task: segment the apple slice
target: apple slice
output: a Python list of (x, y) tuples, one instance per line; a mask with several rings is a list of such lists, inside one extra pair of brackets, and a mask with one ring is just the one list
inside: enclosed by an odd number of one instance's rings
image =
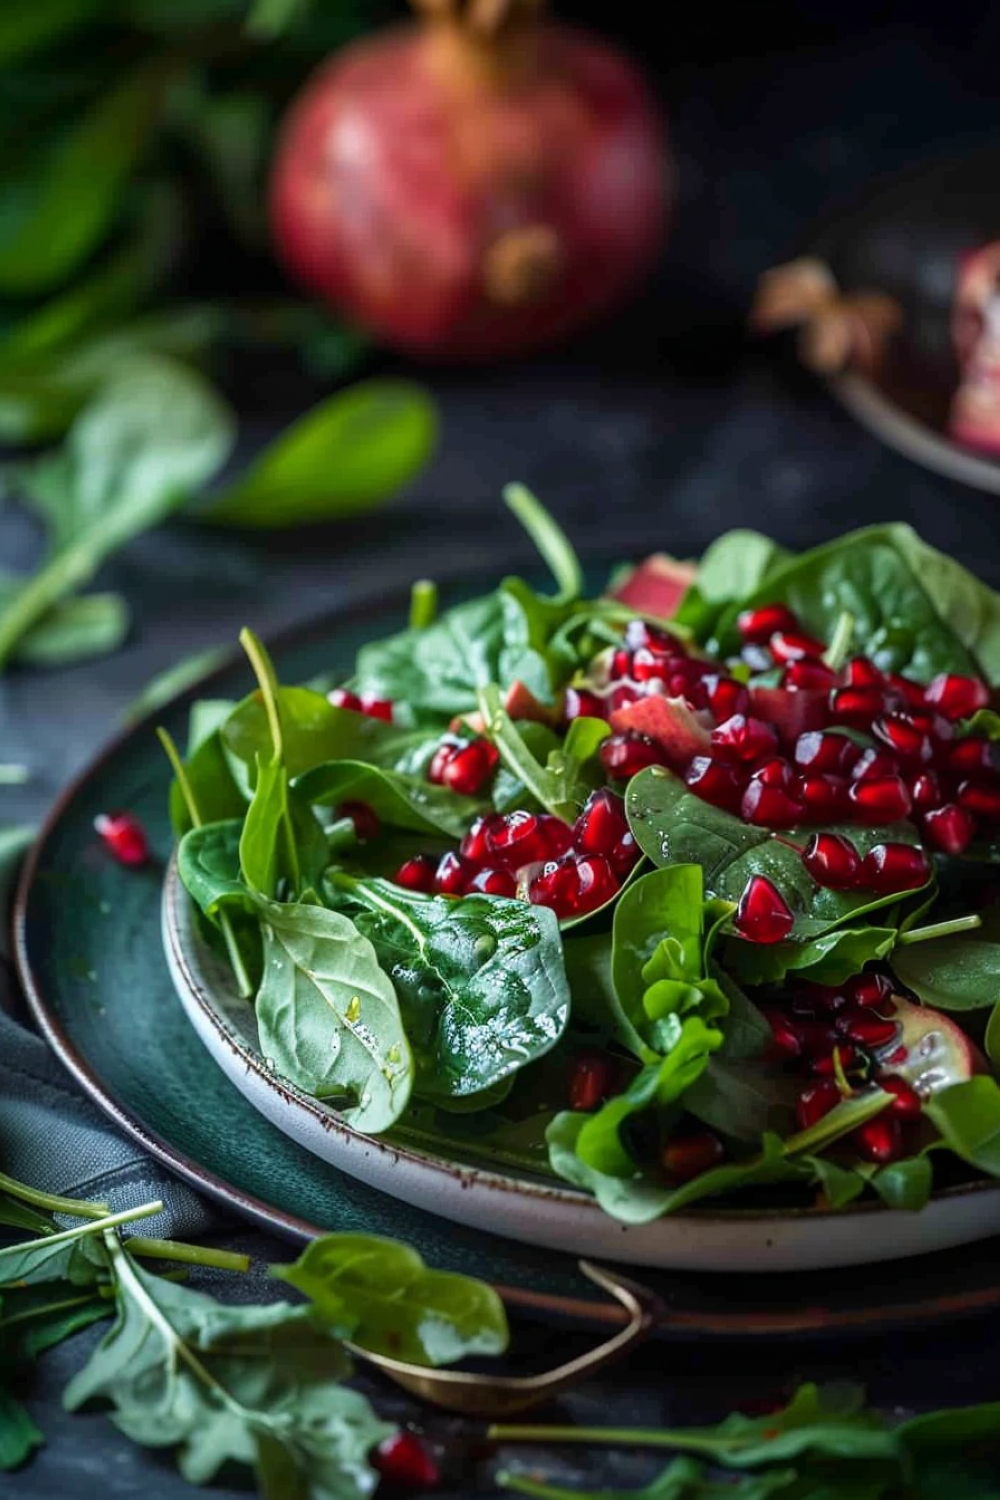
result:
[(893, 995), (898, 1036), (877, 1054), (880, 1073), (901, 1077), (923, 1098), (967, 1080), (977, 1073), (988, 1071), (986, 1061), (979, 1049), (949, 1016), (928, 1006), (915, 1004), (897, 995)]
[(676, 560), (661, 552), (650, 556), (636, 566), (628, 576), (614, 590), (612, 596), (642, 614), (669, 620), (675, 613), (684, 595), (697, 576), (697, 564)]
[(612, 729), (617, 733), (637, 733), (649, 737), (664, 749), (672, 765), (679, 769), (687, 766), (693, 757), (709, 753), (711, 749), (710, 731), (697, 711), (691, 709), (685, 699), (651, 694), (613, 711), (610, 717)]

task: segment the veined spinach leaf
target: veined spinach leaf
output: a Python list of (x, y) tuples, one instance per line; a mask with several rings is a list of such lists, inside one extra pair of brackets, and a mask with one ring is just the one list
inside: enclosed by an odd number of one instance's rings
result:
[(458, 795), (446, 787), (430, 783), (425, 776), (409, 774), (375, 766), (360, 760), (339, 760), (316, 766), (297, 780), (295, 790), (304, 801), (314, 805), (335, 806), (348, 801), (360, 801), (371, 807), (382, 823), (388, 827), (432, 834), (445, 834), (460, 840), (477, 816), (492, 809), (492, 801)]
[[(941, 1134), (941, 1143), (962, 1159), (990, 1176), (1000, 1177), (1000, 1086), (991, 1076), (977, 1075), (963, 1082), (933, 1093), (925, 1103), (924, 1111)], [(939, 1143), (933, 1143), (927, 1150), (936, 1149)]]
[(240, 843), (243, 825), (242, 819), (229, 819), (192, 828), (182, 837), (177, 851), (178, 871), (186, 890), (209, 920), (215, 920), (224, 908), (237, 908), (257, 915), (253, 895), (240, 877)]
[(957, 934), (911, 944), (901, 943), (893, 953), (892, 966), (899, 979), (926, 1004), (945, 1011), (967, 1011), (992, 1007), (1000, 1001), (1000, 943), (979, 940), (974, 936)]
[(836, 985), (859, 973), (866, 963), (886, 958), (893, 952), (898, 936), (897, 928), (861, 925), (831, 930), (810, 941), (798, 943), (786, 942), (770, 945), (754, 944), (734, 936), (727, 940), (725, 950), (725, 963), (744, 982), (751, 985), (780, 982), (787, 974), (792, 973), (816, 983)]
[(546, 765), (542, 766), (503, 705), (499, 688), (492, 683), (478, 689), (478, 700), (488, 734), (495, 743), (507, 772), (520, 781), (534, 799), (550, 812), (567, 822), (573, 822), (593, 789), (603, 782), (603, 773), (596, 757), (601, 744), (611, 731), (603, 719), (581, 717), (573, 721), (564, 740), (549, 751)]
[(474, 895), (458, 899), (422, 896), (386, 881), (358, 879), (342, 873), (327, 881), (328, 899), (351, 916), (393, 980), (416, 1061), (418, 1091), (428, 1097), (459, 1097), (479, 1094), (550, 1050), (566, 1028), (570, 1003), (557, 920), (552, 911), (520, 901)]

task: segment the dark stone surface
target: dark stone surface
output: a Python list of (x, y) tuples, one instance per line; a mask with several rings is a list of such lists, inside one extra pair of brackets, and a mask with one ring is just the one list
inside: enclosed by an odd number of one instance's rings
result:
[[(803, 224), (822, 205), (919, 156), (983, 142), (995, 125), (995, 96), (984, 53), (956, 39), (936, 49), (919, 27), (858, 33), (835, 46), (675, 70), (658, 53), (681, 171), (676, 232), (656, 286), (617, 326), (524, 369), (431, 377), (445, 417), (441, 452), (418, 484), (391, 510), (345, 527), (283, 537), (222, 535), (175, 523), (129, 548), (100, 580), (129, 593), (136, 625), (128, 647), (114, 657), (74, 671), (12, 674), (0, 681), (0, 760), (25, 760), (33, 774), (27, 788), (0, 791), (0, 816), (36, 816), (117, 725), (124, 706), (148, 678), (188, 652), (231, 639), (246, 620), (265, 633), (413, 575), (524, 561), (525, 549), (497, 502), (501, 483), (516, 476), (534, 486), (589, 556), (622, 557), (654, 546), (691, 554), (727, 525), (751, 523), (798, 547), (867, 521), (903, 518), (996, 583), (1000, 579), (995, 500), (924, 473), (856, 429), (821, 390), (777, 354), (745, 346), (738, 325), (756, 275), (792, 251)], [(914, 1407), (1000, 1397), (995, 1358), (1000, 1318), (945, 1331), (847, 1343), (762, 1347), (658, 1345), (562, 1404), (564, 1419), (624, 1424), (717, 1419), (734, 1404), (775, 1394), (802, 1375), (865, 1379), (881, 1404)], [(30, 1466), (0, 1486), (18, 1500), (101, 1493), (122, 1500), (190, 1495), (166, 1456), (134, 1449), (99, 1413), (69, 1417), (60, 1411), (59, 1392), (93, 1334), (46, 1355), (27, 1399), (50, 1441)], [(637, 1483), (656, 1468), (640, 1458), (575, 1454), (531, 1458), (566, 1481)], [(243, 393), (250, 443), (291, 400), (262, 381)], [(567, 1338), (538, 1327), (518, 1335), (517, 1348), (536, 1366), (565, 1353)], [(4, 517), (0, 550), (5, 566), (25, 563), (34, 540), (16, 518)], [(246, 1246), (262, 1264), (283, 1256), (283, 1246), (236, 1226), (225, 1242)], [(487, 1492), (486, 1472), (466, 1464), (452, 1493)], [(220, 1498), (246, 1492), (222, 1484)]]

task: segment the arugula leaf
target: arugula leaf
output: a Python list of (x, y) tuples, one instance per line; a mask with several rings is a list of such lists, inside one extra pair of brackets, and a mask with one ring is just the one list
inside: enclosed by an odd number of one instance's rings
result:
[(271, 1266), (270, 1273), (307, 1295), (326, 1328), (361, 1348), (413, 1363), (435, 1366), (449, 1364), (471, 1355), (498, 1355), (506, 1349), (509, 1336), (503, 1303), (490, 1285), (469, 1276), (429, 1269), (415, 1250), (392, 1240), (371, 1235), (342, 1233), (325, 1235), (312, 1241), (294, 1265)]
[(349, 911), (359, 932), (369, 939), (383, 967), (393, 978), (416, 1063), (418, 1089), (423, 1095), (442, 1099), (477, 1095), (548, 1052), (561, 1037), (569, 1018), (570, 1000), (557, 919), (549, 909), (517, 900), (475, 895), (458, 898), (422, 896), (381, 879), (358, 879), (340, 872), (328, 883), (330, 900)]
[(21, 1403), (0, 1383), (0, 1471), (8, 1471), (19, 1467), (30, 1455), (33, 1450), (44, 1442), (44, 1436)]
[(316, 906), (279, 904), (258, 898), (263, 940), (263, 979), (255, 1002), (261, 1049), (268, 1062), (282, 1075), (316, 1097), (354, 1100), (344, 1108), (345, 1117), (359, 1131), (377, 1134), (397, 1120), (405, 1108), (413, 1082), (413, 1060), (392, 981), (381, 966), (374, 946), (346, 915)]
[(911, 944), (900, 944), (893, 953), (892, 966), (899, 979), (926, 1004), (945, 1011), (968, 1011), (995, 1006), (1000, 1000), (1000, 944), (965, 935), (954, 935)]

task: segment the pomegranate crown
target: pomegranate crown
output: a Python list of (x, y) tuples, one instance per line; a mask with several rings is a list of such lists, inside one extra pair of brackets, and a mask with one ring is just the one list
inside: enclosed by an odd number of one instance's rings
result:
[(544, 7), (545, 0), (411, 0), (413, 7), (430, 22), (446, 22), (461, 29), (475, 39), (487, 42), (500, 36), (533, 24)]

